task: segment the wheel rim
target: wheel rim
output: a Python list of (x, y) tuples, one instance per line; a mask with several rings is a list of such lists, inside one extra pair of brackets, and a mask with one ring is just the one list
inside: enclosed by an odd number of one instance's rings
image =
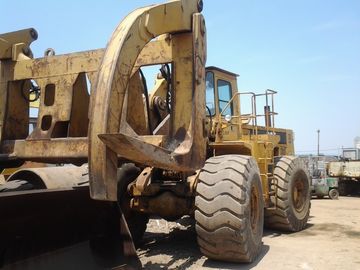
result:
[(306, 204), (306, 201), (308, 189), (308, 185), (306, 185), (306, 182), (302, 176), (303, 175), (295, 175), (295, 180), (293, 184), (292, 191), (292, 197), (294, 209), (298, 212), (301, 212), (304, 208)]
[(338, 197), (338, 193), (337, 190), (333, 189), (331, 190), (330, 191), (330, 198), (337, 198)]
[(250, 204), (250, 218), (251, 228), (253, 232), (253, 233), (257, 233), (257, 229), (259, 220), (259, 193), (258, 189), (254, 186), (253, 185), (251, 189)]

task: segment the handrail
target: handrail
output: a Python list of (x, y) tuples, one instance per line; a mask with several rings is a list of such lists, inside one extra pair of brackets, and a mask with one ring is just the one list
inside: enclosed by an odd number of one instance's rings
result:
[[(227, 110), (236, 97), (243, 95), (251, 95), (251, 113), (247, 114), (247, 118), (251, 120), (252, 132), (257, 138), (258, 132), (258, 118), (265, 117), (265, 127), (267, 133), (275, 133), (275, 115), (279, 115), (274, 109), (274, 95), (277, 94), (277, 91), (270, 89), (266, 89), (265, 93), (257, 94), (251, 91), (247, 92), (239, 92), (235, 93), (225, 106), (217, 117), (218, 122), (221, 123), (224, 112)], [(257, 106), (256, 101), (257, 97), (261, 97), (265, 95), (265, 104), (266, 108), (270, 108), (271, 109), (263, 114), (257, 114)], [(242, 118), (241, 111), (239, 117)], [(241, 121), (239, 124), (240, 125), (244, 124)], [(266, 120), (270, 118), (270, 121)], [(219, 125), (217, 129), (220, 129)], [(268, 105), (271, 104), (271, 106)]]

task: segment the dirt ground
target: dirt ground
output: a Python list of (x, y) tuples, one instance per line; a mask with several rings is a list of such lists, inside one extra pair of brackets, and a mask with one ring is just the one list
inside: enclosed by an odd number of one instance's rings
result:
[(193, 222), (190, 218), (185, 218), (175, 222), (167, 222), (161, 219), (152, 219), (148, 225), (143, 244), (138, 250), (141, 261), (145, 269), (301, 269), (305, 270), (318, 269), (360, 269), (360, 198), (348, 197), (340, 197), (340, 200), (320, 199), (312, 199), (312, 204), (309, 223), (307, 228), (301, 232), (288, 234), (264, 229), (263, 245), (262, 252), (256, 261), (251, 264), (237, 264), (212, 261), (203, 256), (198, 249), (196, 241), (196, 235)]

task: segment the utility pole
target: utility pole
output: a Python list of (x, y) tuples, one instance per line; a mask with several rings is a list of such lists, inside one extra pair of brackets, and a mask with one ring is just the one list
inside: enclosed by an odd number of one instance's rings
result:
[(317, 133), (318, 133), (317, 140), (317, 155), (320, 156), (319, 146), (320, 142), (320, 131), (318, 128)]

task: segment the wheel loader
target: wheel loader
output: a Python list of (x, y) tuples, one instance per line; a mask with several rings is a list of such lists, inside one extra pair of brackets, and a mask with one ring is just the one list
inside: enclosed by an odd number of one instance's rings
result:
[[(236, 74), (217, 67), (206, 67), (206, 26), (202, 14), (203, 4), (201, 0), (177, 0), (138, 9), (129, 14), (115, 29), (105, 49), (94, 50), (63, 55), (46, 54), (43, 58), (34, 59), (30, 49), (30, 43), (37, 39), (37, 33), (33, 28), (0, 35), (0, 164), (4, 167), (14, 167), (25, 161), (73, 164), (79, 166), (88, 162), (88, 173), (79, 173), (89, 181), (91, 199), (119, 206), (122, 235), (130, 233), (136, 243), (144, 234), (149, 216), (156, 215), (168, 220), (175, 220), (185, 215), (191, 215), (196, 221), (197, 239), (201, 252), (211, 259), (236, 262), (253, 262), (262, 249), (263, 225), (275, 229), (294, 232), (305, 228), (309, 216), (310, 202), (309, 176), (302, 162), (294, 156), (294, 138), (292, 130), (275, 128), (274, 90), (267, 90), (262, 94), (238, 91)], [(29, 133), (29, 94), (38, 91), (39, 107), (36, 127)], [(21, 176), (10, 177), (8, 181), (22, 179), (37, 189), (54, 180), (30, 177), (24, 172)], [(160, 67), (154, 86), (149, 90), (142, 68), (151, 66)], [(250, 113), (241, 113), (240, 102), (242, 96), (250, 98)], [(260, 98), (265, 105), (263, 112), (258, 107)], [(128, 240), (127, 247), (134, 253), (134, 247)]]

